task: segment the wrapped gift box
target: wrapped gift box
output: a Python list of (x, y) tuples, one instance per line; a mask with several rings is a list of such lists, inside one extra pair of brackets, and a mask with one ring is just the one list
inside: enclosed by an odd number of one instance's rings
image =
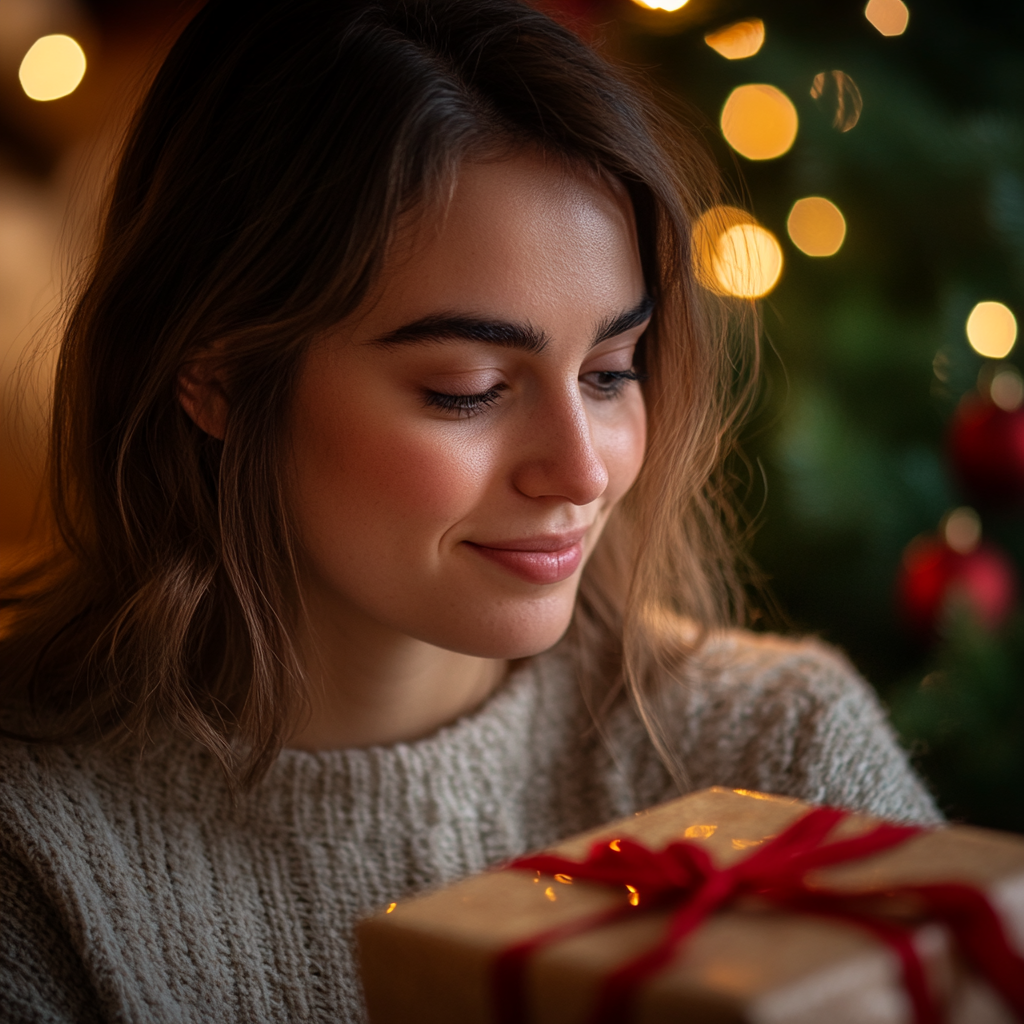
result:
[[(913, 1019), (896, 956), (861, 927), (743, 900), (708, 917), (686, 940), (667, 967), (645, 982), (634, 1000), (630, 1020), (639, 1024), (671, 1021), (766, 1024), (901, 1024)], [(622, 888), (537, 871), (495, 870), (390, 908), (357, 926), (362, 979), (372, 1024), (491, 1024), (496, 1020), (492, 973), (497, 956), (511, 947), (558, 926), (637, 898)], [(1024, 954), (1024, 838), (963, 826), (927, 831), (890, 850), (815, 873), (815, 880), (832, 889), (859, 889), (964, 881), (982, 890), (999, 913), (1012, 947)], [(744, 791), (715, 788), (695, 793), (566, 841), (548, 852), (583, 861), (594, 842), (630, 838), (655, 851), (680, 838), (702, 844), (718, 867), (749, 855), (808, 811), (808, 806), (795, 800)], [(525, 990), (530, 1024), (586, 1024), (602, 981), (613, 969), (659, 943), (671, 911), (655, 910), (542, 947), (531, 955), (526, 967)], [(945, 927), (928, 922), (916, 928), (913, 938), (931, 986), (952, 1024), (1001, 1024), (1015, 1019), (1004, 1002), (960, 961)], [(854, 835), (878, 824), (875, 818), (851, 815), (835, 829), (834, 837)]]

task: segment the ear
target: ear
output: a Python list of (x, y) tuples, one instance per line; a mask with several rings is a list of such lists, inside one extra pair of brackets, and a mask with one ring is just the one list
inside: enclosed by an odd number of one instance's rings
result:
[(207, 355), (186, 363), (178, 373), (177, 398), (188, 416), (206, 433), (220, 440), (225, 438), (229, 404), (226, 395), (217, 373), (217, 361)]

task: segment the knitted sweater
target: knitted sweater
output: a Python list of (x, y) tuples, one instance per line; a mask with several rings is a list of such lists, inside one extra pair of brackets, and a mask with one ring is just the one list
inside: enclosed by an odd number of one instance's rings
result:
[[(169, 742), (143, 760), (96, 751), (0, 744), (0, 1020), (7, 1022), (358, 1022), (364, 1018), (351, 938), (354, 921), (390, 902), (445, 883), (678, 794), (635, 716), (626, 706), (614, 714), (603, 737), (596, 735), (564, 657), (548, 653), (518, 670), (482, 708), (425, 739), (393, 746), (312, 753), (285, 749), (262, 784), (235, 808), (208, 752), (181, 741)], [(821, 644), (733, 632), (706, 643), (671, 698), (669, 723), (695, 789), (712, 784), (777, 792), (919, 822), (939, 821), (935, 806), (898, 747), (873, 694), (842, 658)]]

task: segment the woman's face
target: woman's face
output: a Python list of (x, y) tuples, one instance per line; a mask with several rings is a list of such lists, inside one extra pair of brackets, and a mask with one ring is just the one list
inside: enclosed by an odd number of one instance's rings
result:
[(506, 161), (463, 165), (450, 205), (420, 217), (400, 235), (374, 294), (351, 317), (313, 343), (301, 367), (291, 414), (290, 492), (302, 547), (307, 599), (344, 629), (384, 630), (478, 657), (509, 659), (541, 652), (557, 641), (569, 624), (582, 571), (614, 506), (634, 483), (645, 451), (645, 408), (633, 371), (634, 349), (650, 317), (630, 204), (610, 188), (536, 155), (522, 155)]

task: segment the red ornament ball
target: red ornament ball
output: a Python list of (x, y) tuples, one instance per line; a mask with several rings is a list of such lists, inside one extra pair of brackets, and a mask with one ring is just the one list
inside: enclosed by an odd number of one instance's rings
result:
[(965, 553), (954, 550), (939, 536), (917, 538), (905, 550), (897, 582), (898, 601), (903, 617), (912, 630), (922, 636), (935, 635), (952, 605), (959, 601), (967, 603), (983, 626), (995, 630), (1006, 620), (1015, 602), (1017, 591), (1017, 581), (1012, 562), (1000, 549), (984, 543)]
[(962, 400), (953, 417), (948, 437), (948, 454), (955, 473), (967, 494), (980, 505), (1024, 506), (1024, 407), (1003, 409), (986, 397), (973, 393)]

